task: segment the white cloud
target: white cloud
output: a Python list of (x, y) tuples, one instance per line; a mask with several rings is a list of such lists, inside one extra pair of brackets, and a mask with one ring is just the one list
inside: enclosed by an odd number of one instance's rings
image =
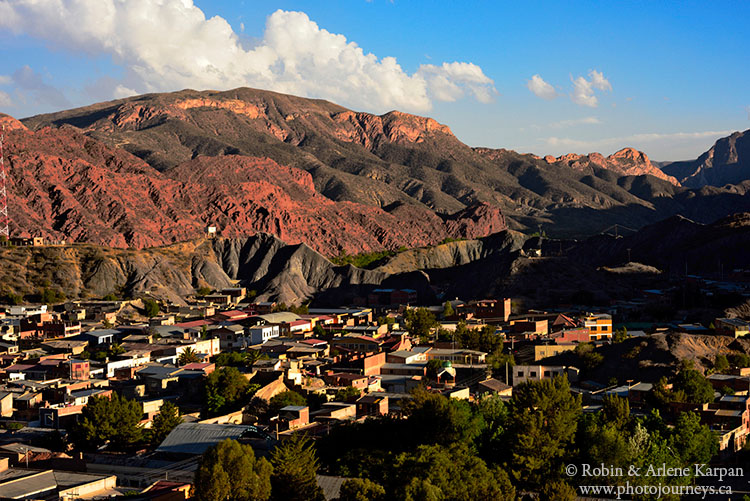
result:
[(12, 83), (12, 77), (9, 75), (0, 75), (0, 85), (7, 85), (11, 83)]
[(550, 128), (563, 128), (581, 125), (586, 125), (601, 124), (602, 122), (599, 118), (591, 116), (577, 119), (564, 120), (550, 124)]
[(128, 97), (139, 94), (134, 90), (126, 87), (122, 85), (117, 85), (113, 92), (113, 96), (117, 99)]
[(670, 133), (647, 133), (590, 140), (582, 140), (560, 137), (549, 137), (542, 140), (545, 145), (559, 151), (569, 152), (574, 150), (580, 153), (587, 153), (593, 151), (620, 149), (629, 145), (638, 149), (645, 150), (649, 145), (663, 147), (667, 145), (671, 145), (705, 139), (716, 139), (733, 134), (732, 130), (717, 131), (684, 132)]
[(557, 97), (557, 93), (552, 85), (543, 80), (543, 78), (538, 74), (536, 74), (528, 81), (526, 85), (529, 90), (538, 97), (548, 100), (553, 99)]
[(0, 106), (2, 106), (9, 107), (13, 105), (12, 100), (9, 94), (5, 93), (7, 92), (0, 91)]
[(595, 90), (604, 91), (611, 91), (612, 87), (609, 81), (604, 77), (602, 73), (592, 69), (589, 73), (589, 80), (582, 76), (573, 80), (573, 91), (571, 95), (572, 102), (582, 106), (594, 107), (598, 106), (598, 99), (595, 95)]
[(440, 66), (424, 65), (412, 74), (405, 72), (394, 57), (379, 58), (347, 40), (345, 36), (322, 29), (304, 13), (278, 10), (268, 17), (263, 37), (248, 49), (224, 18), (217, 16), (209, 19), (189, 0), (17, 0), (0, 3), (0, 28), (46, 40), (55, 47), (94, 55), (107, 54), (126, 68), (126, 74), (120, 83), (121, 88), (140, 92), (167, 91), (183, 88), (220, 89), (248, 86), (313, 97), (323, 97), (346, 105), (381, 111), (396, 108), (414, 111), (425, 111), (431, 108), (433, 100), (455, 100), (467, 93), (482, 101), (489, 100), (494, 92), (493, 82), (475, 64), (458, 62), (444, 63)]

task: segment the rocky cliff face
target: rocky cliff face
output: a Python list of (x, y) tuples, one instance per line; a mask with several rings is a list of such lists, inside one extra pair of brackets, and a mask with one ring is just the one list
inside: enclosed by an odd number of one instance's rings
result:
[[(468, 236), (482, 236), (502, 226), (493, 224), (482, 229), (484, 219), (471, 217), (454, 226), (447, 215), (486, 206), (503, 215), (509, 228), (536, 232), (540, 225), (550, 235), (570, 237), (595, 234), (617, 223), (636, 229), (678, 213), (698, 218), (706, 207), (713, 207), (704, 223), (737, 209), (739, 190), (726, 188), (712, 193), (692, 192), (681, 187), (674, 177), (659, 170), (644, 154), (628, 148), (608, 157), (596, 154), (545, 159), (501, 149), (471, 148), (459, 141), (448, 128), (432, 119), (398, 112), (376, 115), (348, 110), (332, 103), (253, 89), (242, 88), (224, 92), (187, 90), (168, 94), (151, 94), (25, 119), (24, 124), (33, 130), (71, 126), (111, 148), (124, 149), (170, 179), (181, 181), (168, 173), (175, 168), (183, 177), (188, 174), (182, 163), (197, 168), (205, 165), (191, 161), (203, 157), (241, 156), (274, 160), (276, 164), (308, 171), (317, 193), (331, 200), (379, 208), (405, 223), (411, 217), (417, 225), (373, 226), (362, 212), (352, 218), (364, 220), (373, 240), (387, 248), (400, 232), (442, 235), (447, 224), (459, 228)], [(373, 244), (343, 245), (350, 250), (374, 248)], [(294, 242), (300, 232), (289, 231), (282, 236)], [(262, 229), (278, 234), (270, 220)], [(404, 246), (420, 240), (416, 238), (399, 242)], [(298, 237), (321, 251), (318, 243)]]
[(162, 173), (122, 149), (111, 148), (68, 125), (59, 129), (45, 128), (33, 133), (22, 126), (6, 132), (6, 148), (9, 171), (9, 203), (14, 232), (45, 236), (53, 240), (66, 239), (119, 247), (144, 247), (167, 244), (200, 236), (208, 225), (218, 226), (221, 236), (242, 237), (260, 232), (271, 233), (292, 244), (304, 242), (328, 255), (433, 244), (448, 237), (477, 237), (504, 230), (504, 218), (497, 207), (485, 207), (451, 216), (445, 222), (426, 207), (414, 206), (389, 213), (381, 208), (346, 202), (334, 202), (316, 191), (311, 175), (306, 171), (280, 165), (269, 159), (234, 155), (195, 158)]
[(205, 285), (217, 289), (239, 283), (257, 291), (261, 300), (270, 299), (295, 304), (314, 298), (320, 303), (338, 304), (347, 302), (380, 284), (414, 288), (428, 300), (432, 299), (426, 275), (415, 273), (393, 274), (381, 271), (364, 270), (350, 266), (335, 266), (322, 255), (303, 244), (289, 245), (269, 234), (259, 234), (253, 237), (237, 239), (198, 239), (166, 246), (139, 250), (110, 248), (91, 245), (60, 246), (37, 248), (16, 248), (0, 247), (0, 296), (10, 293), (35, 295), (45, 282), (58, 287), (69, 297), (100, 297), (112, 293), (124, 297), (138, 297), (146, 293), (178, 303)]
[(723, 186), (729, 184), (738, 184), (750, 178), (750, 130), (743, 132), (737, 132), (727, 137), (719, 139), (709, 150), (694, 161), (682, 162), (673, 162), (662, 167), (664, 171), (673, 175), (681, 180), (682, 184), (689, 187), (698, 188), (705, 186)]
[(595, 167), (602, 168), (622, 175), (633, 176), (649, 175), (669, 182), (680, 187), (678, 180), (672, 176), (666, 174), (652, 163), (646, 154), (632, 148), (624, 148), (607, 157), (597, 153), (592, 153), (588, 155), (569, 154), (558, 157), (548, 156), (544, 157), (545, 161), (550, 164), (565, 165), (581, 172), (589, 172)]

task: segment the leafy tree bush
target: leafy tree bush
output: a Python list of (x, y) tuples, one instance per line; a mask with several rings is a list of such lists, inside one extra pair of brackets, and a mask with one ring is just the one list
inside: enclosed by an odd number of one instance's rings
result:
[(384, 501), (387, 499), (385, 490), (381, 485), (366, 479), (354, 478), (346, 480), (342, 483), (339, 496), (338, 501)]
[(78, 450), (95, 450), (108, 442), (113, 450), (122, 450), (130, 447), (140, 442), (143, 436), (143, 431), (139, 424), (142, 416), (142, 408), (136, 401), (130, 400), (113, 393), (110, 398), (106, 397), (91, 397), (82, 411), (81, 419), (74, 427), (72, 431), (74, 444)]
[(432, 313), (425, 308), (417, 308), (415, 309), (408, 309), (404, 314), (404, 319), (408, 332), (413, 336), (419, 337), (422, 340), (427, 339), (429, 336), (433, 327), (437, 326), (437, 321)]
[(209, 374), (205, 381), (206, 399), (208, 411), (212, 414), (219, 414), (230, 411), (235, 410), (241, 406), (246, 398), (249, 400), (248, 390), (250, 385), (246, 377), (237, 369), (233, 367), (222, 367)]
[(715, 372), (720, 373), (725, 371), (730, 368), (729, 361), (725, 355), (720, 354), (715, 356), (714, 368)]
[(272, 468), (270, 463), (264, 458), (256, 458), (252, 446), (239, 444), (236, 440), (227, 439), (206, 450), (196, 473), (194, 482), (195, 490), (195, 498), (199, 501), (223, 501), (229, 499), (237, 501), (265, 501), (271, 496), (271, 482)]
[(66, 297), (64, 293), (61, 290), (56, 288), (44, 287), (40, 293), (41, 298), (41, 302), (47, 304), (54, 304), (59, 303), (65, 301)]
[(271, 415), (277, 415), (282, 408), (290, 405), (299, 406), (303, 406), (307, 405), (306, 398), (294, 391), (287, 390), (272, 397), (269, 402)]
[(151, 429), (149, 431), (149, 439), (153, 447), (158, 446), (176, 426), (182, 422), (182, 418), (180, 417), (178, 407), (170, 401), (166, 401), (160, 408), (159, 414), (154, 417)]
[(516, 387), (510, 404), (509, 429), (509, 445), (511, 473), (518, 482), (536, 487), (553, 480), (558, 476), (564, 461), (570, 454), (578, 419), (581, 413), (581, 402), (580, 395), (572, 396), (567, 378), (563, 376), (558, 376), (550, 380), (534, 381), (521, 384)]
[(149, 298), (143, 298), (144, 311), (145, 315), (150, 318), (158, 315), (160, 311), (160, 307), (157, 301), (153, 299)]
[(340, 402), (353, 402), (360, 398), (362, 394), (360, 389), (351, 386), (340, 389), (335, 394), (334, 400)]
[(673, 390), (675, 393), (682, 392), (685, 398), (679, 397), (677, 401), (684, 401), (696, 404), (708, 403), (714, 401), (714, 391), (712, 385), (704, 375), (693, 367), (692, 363), (684, 364), (676, 376), (673, 383)]
[(432, 498), (437, 499), (454, 499), (515, 500), (515, 491), (506, 472), (498, 468), (488, 468), (483, 460), (472, 454), (465, 443), (455, 443), (449, 447), (437, 445), (422, 445), (413, 453), (403, 453), (396, 460), (394, 467), (397, 484), (393, 489), (399, 498), (414, 499)]
[(447, 445), (458, 442), (470, 442), (480, 433), (482, 423), (480, 418), (472, 412), (472, 408), (466, 401), (447, 398), (441, 395), (418, 389), (412, 393), (413, 398), (403, 406), (403, 410), (407, 417), (407, 435), (411, 437), (412, 443), (421, 444), (440, 444)]

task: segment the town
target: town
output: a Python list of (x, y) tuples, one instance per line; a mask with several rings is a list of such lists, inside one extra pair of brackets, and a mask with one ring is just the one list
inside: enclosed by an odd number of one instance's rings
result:
[[(252, 447), (256, 457), (268, 457), (278, 445), (298, 437), (321, 443), (348, 426), (376, 418), (407, 419), (414, 399), (438, 398), (475, 405), (490, 401), (512, 404), (514, 390), (538, 383), (566, 381), (566, 392), (579, 400), (583, 414), (605, 413), (614, 400), (626, 404), (630, 415), (648, 417), (657, 407), (670, 427), (680, 426), (679, 416), (692, 410), (717, 444), (713, 461), (732, 461), (745, 445), (750, 428), (750, 356), (718, 356), (706, 377), (686, 362), (674, 380), (642, 381), (628, 374), (605, 381), (590, 379), (591, 369), (602, 363), (601, 348), (673, 331), (737, 339), (750, 334), (750, 323), (734, 318), (716, 318), (709, 328), (697, 324), (654, 322), (639, 329), (613, 321), (640, 303), (632, 301), (596, 311), (569, 309), (519, 311), (513, 299), (449, 300), (440, 305), (419, 306), (416, 290), (376, 288), (352, 304), (330, 309), (255, 300), (255, 292), (240, 286), (220, 290), (200, 289), (181, 306), (146, 297), (125, 300), (115, 297), (67, 301), (45, 292), (44, 303), (9, 305), (0, 310), (0, 427), (0, 497), (15, 499), (92, 499), (125, 495), (133, 499), (168, 500), (190, 498), (203, 453), (228, 438)], [(315, 480), (326, 499), (343, 499), (342, 487), (348, 479), (322, 461)], [(640, 305), (659, 299), (667, 291), (647, 290)]]

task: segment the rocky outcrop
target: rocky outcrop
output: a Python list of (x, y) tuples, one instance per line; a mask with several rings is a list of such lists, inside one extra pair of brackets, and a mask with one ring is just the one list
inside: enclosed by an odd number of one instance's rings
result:
[(240, 239), (198, 239), (167, 246), (137, 250), (109, 248), (91, 245), (57, 246), (38, 248), (0, 248), (0, 296), (13, 292), (31, 297), (39, 291), (39, 284), (48, 282), (59, 288), (69, 297), (100, 297), (112, 293), (122, 297), (138, 297), (145, 294), (179, 303), (199, 287), (206, 286), (217, 289), (239, 283), (258, 292), (258, 298), (297, 304), (315, 298), (319, 303), (338, 304), (347, 302), (381, 284), (414, 288), (427, 300), (432, 299), (426, 276), (412, 273), (397, 274), (361, 269), (350, 266), (336, 266), (323, 256), (304, 244), (289, 245), (269, 234), (259, 234), (252, 237)]
[(435, 244), (446, 238), (472, 238), (504, 230), (502, 213), (490, 206), (453, 215), (444, 221), (426, 207), (413, 205), (387, 211), (378, 207), (346, 202), (335, 202), (317, 192), (310, 173), (296, 168), (283, 166), (269, 159), (234, 155), (195, 158), (162, 173), (124, 150), (109, 147), (67, 125), (61, 129), (45, 128), (33, 133), (23, 128), (7, 132), (6, 147), (9, 171), (9, 204), (14, 233), (44, 236), (53, 240), (67, 239), (118, 247), (132, 246), (140, 248), (166, 244), (201, 236), (208, 225), (218, 226), (220, 235), (227, 237), (245, 237), (261, 232), (273, 234), (291, 244), (306, 243), (312, 248), (329, 255)]
[(662, 167), (664, 171), (673, 175), (681, 180), (682, 184), (689, 187), (698, 188), (705, 186), (723, 186), (729, 184), (738, 184), (750, 178), (750, 130), (742, 132), (737, 132), (727, 137), (719, 139), (710, 149), (694, 161), (682, 162), (673, 162)]
[(672, 176), (666, 174), (651, 162), (646, 154), (632, 148), (624, 148), (607, 157), (597, 153), (591, 153), (587, 155), (567, 154), (556, 158), (552, 156), (545, 156), (544, 159), (547, 163), (567, 166), (581, 172), (589, 171), (595, 166), (623, 175), (630, 176), (650, 175), (669, 182), (680, 187), (678, 180)]

